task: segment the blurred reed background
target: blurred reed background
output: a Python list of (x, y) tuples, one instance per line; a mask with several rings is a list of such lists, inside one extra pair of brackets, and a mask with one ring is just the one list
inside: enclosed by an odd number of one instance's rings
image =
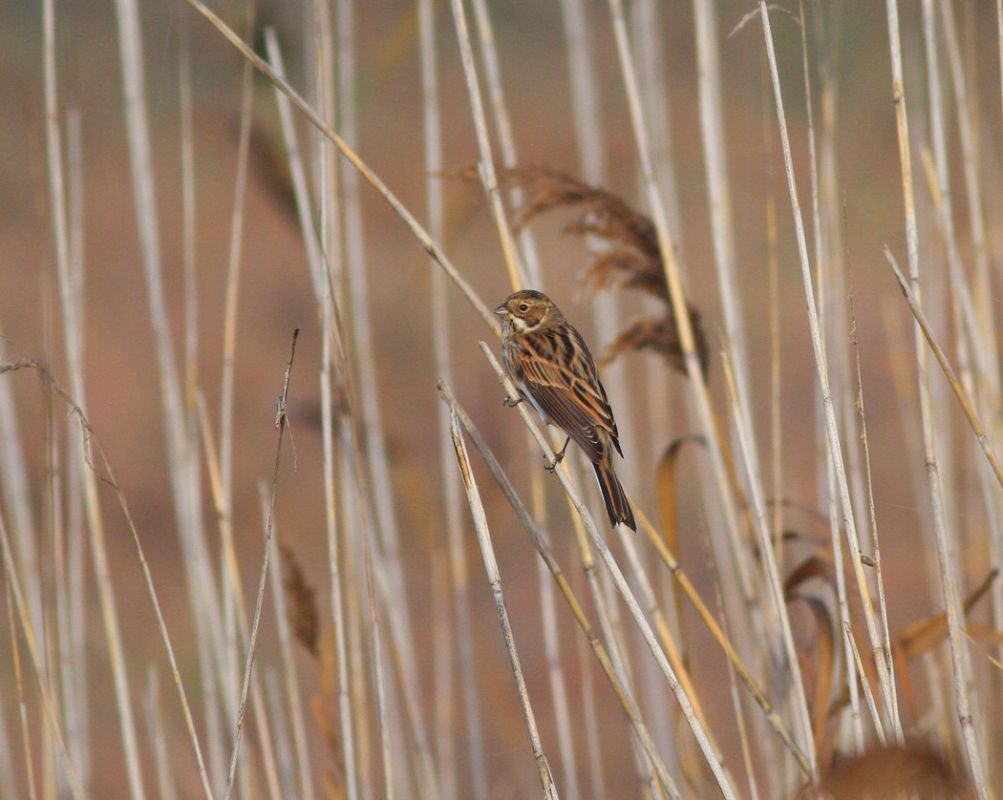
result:
[[(0, 556), (0, 798), (596, 798), (995, 797), (1003, 788), (1003, 428), (996, 296), (1002, 287), (1003, 0), (789, 0), (776, 6), (728, 0), (258, 2), (10, 0), (0, 6)], [(522, 405), (509, 409), (496, 371), (494, 306), (520, 286), (545, 289), (593, 345), (617, 419), (626, 458), (617, 468), (637, 510), (639, 532), (612, 531), (577, 452), (552, 476), (543, 469), (553, 443)]]

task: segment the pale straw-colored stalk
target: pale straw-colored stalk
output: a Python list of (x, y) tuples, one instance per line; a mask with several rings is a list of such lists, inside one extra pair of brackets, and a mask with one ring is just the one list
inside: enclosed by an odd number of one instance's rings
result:
[(694, 334), (682, 282), (682, 276), (662, 196), (656, 181), (644, 112), (642, 107), (621, 0), (609, 0), (609, 6), (644, 189), (652, 219), (655, 225), (669, 296), (700, 427), (706, 439), (725, 524), (728, 544), (731, 550), (732, 567), (736, 572), (742, 595), (747, 600), (755, 595), (748, 565), (735, 500), (727, 474), (722, 446), (718, 436), (706, 383), (696, 350)]
[[(36, 679), (49, 732), (55, 740), (59, 754), (65, 766), (67, 781), (71, 796), (76, 800), (82, 800), (86, 795), (80, 783), (77, 772), (69, 756), (54, 700), (50, 693), (41, 654), (20, 580), (17, 574), (12, 548), (2, 513), (0, 513), (0, 550), (6, 575), (10, 635), (15, 638), (17, 633), (13, 618), (15, 608), (22, 629)], [(25, 744), (25, 756), (31, 764), (30, 740), (23, 689), (23, 683), (19, 678), (18, 683), (22, 737)], [(15, 662), (17, 675), (21, 675), (19, 662)], [(16, 641), (12, 639), (12, 651), (16, 652)], [(0, 364), (0, 375), (4, 370), (5, 364)], [(29, 777), (33, 769), (29, 766)]]
[[(950, 552), (943, 503), (943, 495), (937, 459), (928, 381), (926, 350), (922, 345), (920, 325), (913, 327), (926, 469), (942, 580), (954, 674), (953, 681), (956, 707), (968, 763), (979, 798), (989, 798), (979, 745), (976, 740), (967, 683), (970, 672), (967, 648), (962, 632), (963, 620)], [(904, 204), (910, 288), (916, 293), (919, 288), (919, 254), (906, 95), (903, 75), (897, 0), (886, 0), (887, 19), (892, 71), (892, 93), (896, 108), (896, 123)]]
[[(25, 778), (30, 800), (36, 800), (37, 796), (32, 741), (29, 725), (27, 705), (25, 701), (24, 687), (16, 625), (14, 621), (13, 598), (9, 582), (5, 582), (5, 592), (11, 657), (13, 664), (18, 703), (19, 728), (25, 764)], [(10, 764), (10, 772), (5, 779), (11, 798), (17, 794), (13, 787), (15, 772)]]
[(793, 695), (792, 705), (797, 723), (801, 728), (804, 745), (809, 748), (808, 758), (813, 772), (815, 759), (810, 719), (803, 679), (793, 637), (782, 580), (775, 558), (771, 540), (765, 499), (762, 493), (762, 480), (758, 470), (758, 465), (751, 455), (753, 448), (751, 441), (752, 432), (747, 429), (741, 410), (741, 402), (737, 395), (739, 391), (730, 357), (727, 352), (722, 352), (722, 363), (726, 387), (730, 396), (739, 448), (747, 475), (747, 482), (750, 488), (754, 529), (758, 537), (759, 550), (764, 562), (764, 569), (775, 615), (780, 625), (783, 651), (786, 662), (782, 668), (791, 675)]
[[(391, 580), (377, 582), (387, 605), (387, 627), (395, 656), (406, 717), (412, 742), (418, 786), (422, 797), (433, 798), (438, 795), (434, 764), (432, 760), (424, 708), (421, 702), (421, 680), (415, 655), (418, 651), (411, 625), (411, 612), (403, 594), (406, 585), (400, 552), (400, 538), (376, 369), (377, 359), (370, 318), (369, 282), (359, 178), (357, 171), (349, 170), (343, 176), (344, 247), (350, 303), (340, 307), (349, 309), (359, 395), (354, 409), (360, 416), (371, 481), (372, 500), (380, 548), (372, 551), (379, 561), (377, 575), (387, 571)], [(357, 127), (354, 5), (352, 0), (338, 0), (335, 7), (337, 27), (337, 95), (340, 127), (347, 142), (354, 144), (358, 137)]]
[[(457, 778), (452, 729), (454, 687), (445, 681), (453, 676), (453, 638), (455, 633), (459, 656), (467, 661), (460, 669), (472, 784), (469, 789), (476, 800), (487, 798), (487, 780), (472, 648), (462, 643), (471, 637), (469, 610), (449, 606), (449, 596), (440, 596), (440, 592), (447, 592), (452, 581), (435, 582), (435, 596), (444, 614), (438, 617), (436, 656), (441, 660), (436, 670), (437, 749), (440, 787), (445, 800), (456, 797)], [(443, 143), (436, 41), (436, 11), (433, 0), (418, 0), (424, 145), (425, 187), (429, 232), (433, 239), (442, 242), (445, 232), (445, 217), (441, 174), (443, 167)], [(442, 507), (446, 531), (433, 544), (433, 559), (448, 575), (450, 542), (462, 542), (461, 497), (459, 483), (452, 472), (448, 409), (440, 405), (438, 412), (440, 473), (442, 478)], [(430, 278), (432, 333), (436, 375), (452, 382), (450, 311), (445, 277), (432, 262)], [(458, 587), (453, 588), (455, 602), (460, 602)]]
[(325, 137), (335, 144), (339, 151), (381, 196), (406, 225), (421, 246), (446, 273), (490, 329), (497, 333), (499, 329), (496, 317), (469, 282), (465, 279), (413, 215), (379, 177), (332, 127), (325, 122), (315, 109), (262, 59), (228, 26), (200, 0), (184, 0), (208, 21), (246, 58), (279, 89), (289, 98), (292, 102)]
[[(845, 349), (837, 345), (845, 339), (845, 314), (843, 314), (835, 264), (823, 242), (823, 228), (811, 74), (808, 50), (807, 24), (803, 0), (799, 0), (800, 35), (807, 124), (813, 243), (817, 279), (816, 288), (823, 358), (829, 359), (827, 332), (831, 327), (836, 356), (827, 367), (836, 378), (840, 407), (847, 430), (854, 431), (855, 418), (846, 415), (849, 382), (845, 381)], [(839, 534), (840, 521), (835, 472), (832, 459), (827, 453), (828, 443), (824, 430), (818, 430), (820, 482), (827, 489), (822, 494), (827, 500), (835, 579), (836, 600), (839, 624), (849, 624), (850, 616), (842, 547)], [(846, 676), (849, 692), (854, 753), (863, 753), (864, 739), (856, 663), (848, 649), (844, 649)], [(860, 474), (853, 471), (855, 447), (849, 447), (851, 474)], [(819, 731), (815, 731), (816, 746), (820, 740)], [(829, 287), (830, 279), (836, 286)]]
[[(239, 126), (224, 296), (221, 363), (218, 452), (220, 483), (217, 505), (217, 512), (220, 535), (221, 592), (226, 635), (220, 644), (225, 647), (225, 660), (227, 671), (235, 675), (239, 669), (240, 659), (237, 615), (246, 620), (247, 614), (243, 601), (242, 589), (234, 585), (236, 570), (226, 569), (228, 554), (236, 549), (233, 540), (233, 448), (234, 394), (239, 286), (242, 262), (242, 249), (253, 108), (253, 69), (244, 61), (241, 71)], [(245, 36), (253, 35), (255, 17), (255, 0), (249, 0), (245, 6), (244, 21)]]
[(887, 746), (887, 740), (884, 732), (881, 718), (877, 708), (873, 693), (866, 675), (857, 644), (849, 621), (845, 620), (841, 625), (846, 648), (851, 652), (851, 656), (856, 664), (855, 676), (859, 677), (867, 705), (879, 744), (883, 747)]
[(514, 291), (527, 285), (527, 275), (519, 257), (506, 215), (495, 171), (491, 144), (472, 49), (463, 0), (449, 0), (458, 41), (479, 152), (478, 172), (488, 200), (499, 239), (510, 285)]
[[(46, 134), (52, 213), (53, 234), (56, 241), (58, 271), (72, 389), (75, 396), (83, 398), (81, 338), (82, 325), (78, 323), (72, 303), (69, 244), (68, 240), (60, 126), (55, 56), (55, 10), (53, 0), (48, 0), (43, 6), (45, 41)], [(118, 616), (108, 565), (100, 516), (95, 477), (90, 471), (85, 471), (84, 477), (91, 528), (91, 546), (111, 665), (130, 794), (133, 800), (142, 800), (145, 796), (139, 754)], [(87, 446), (77, 450), (82, 460)]]
[[(488, 95), (499, 143), (502, 165), (509, 170), (518, 166), (518, 157), (513, 130), (501, 78), (501, 71), (492, 22), (486, 0), (471, 0), (480, 43), (484, 74), (488, 89)], [(519, 233), (519, 240), (525, 262), (525, 271), (531, 285), (542, 289), (543, 281), (535, 239), (530, 228), (524, 227)], [(520, 186), (516, 185), (509, 191), (514, 208), (523, 205), (524, 193)], [(565, 796), (570, 796), (566, 789)]]
[(558, 794), (536, 725), (535, 718), (525, 681), (503, 592), (500, 573), (495, 556), (486, 516), (457, 419), (455, 413), (451, 416), (451, 437), (474, 524), (488, 581), (491, 588), (502, 633), (520, 701), (521, 708), (540, 778), (544, 798), (557, 800)]
[(954, 393), (982, 452), (1002, 490), (1003, 488), (1003, 464), (987, 434), (972, 399), (966, 391), (950, 363), (948, 357), (939, 343), (923, 310), (912, 283), (901, 271), (891, 252), (886, 249), (885, 256), (894, 272), (904, 296), (915, 319), (920, 336), (924, 337), (942, 370), (949, 386)]
[[(284, 798), (300, 796), (297, 785), (295, 760), (290, 743), (289, 723), (284, 706), (282, 680), (275, 668), (266, 668), (264, 678), (269, 712), (272, 717), (273, 727), (276, 733), (276, 750), (280, 781)], [(271, 563), (276, 564), (278, 559), (273, 559)]]
[[(537, 563), (538, 585), (540, 589), (544, 647), (558, 737), (558, 747), (564, 775), (564, 796), (570, 800), (576, 800), (580, 796), (567, 691), (560, 659), (558, 627), (554, 614), (555, 602), (553, 586), (546, 578), (543, 563)], [(509, 170), (518, 166), (518, 155), (502, 83), (501, 72), (492, 23), (485, 0), (472, 0), (475, 24), (477, 29), (489, 101), (499, 141), (502, 164)], [(519, 240), (525, 260), (525, 272), (532, 286), (543, 289), (543, 279), (536, 243), (531, 229), (527, 226), (520, 231)], [(520, 207), (524, 201), (524, 191), (516, 184), (509, 193), (514, 207)], [(543, 501), (542, 477), (537, 470), (530, 480), (541, 490), (534, 493)]]
[[(592, 626), (568, 580), (555, 558), (544, 529), (539, 526), (527, 510), (498, 461), (465, 411), (456, 400), (447, 384), (440, 380), (439, 389), (444, 401), (460, 422), (482, 457), (549, 571), (610, 683), (645, 754), (650, 759), (661, 786), (671, 797), (678, 797), (679, 793), (658, 752), (650, 733), (644, 723), (630, 689), (626, 673), (614, 648), (607, 649), (599, 635)], [(594, 595), (598, 612), (601, 620), (606, 614), (602, 595)], [(604, 627), (609, 623), (601, 622)]]
[[(309, 750), (299, 689), (300, 684), (292, 637), (290, 630), (281, 561), (278, 557), (270, 560), (270, 575), (275, 616), (282, 663), (282, 692), (289, 709), (293, 748), (288, 748), (284, 725), (276, 731), (275, 742), (279, 753), (294, 751), (298, 786), (297, 796), (304, 800), (312, 800), (314, 793)], [(259, 500), (263, 524), (267, 523), (268, 496), (266, 488), (259, 483)], [(274, 698), (269, 691), (269, 707), (274, 710), (276, 703), (282, 707), (282, 694)], [(285, 793), (289, 793), (290, 781), (284, 781)], [(280, 540), (276, 527), (275, 540)]]
[[(735, 264), (735, 248), (724, 119), (722, 109), (722, 94), (718, 29), (714, 0), (693, 0), (697, 62), (696, 72), (699, 97), (700, 126), (714, 259), (722, 308), (724, 337), (733, 362), (738, 404), (738, 409), (750, 434), (751, 443), (756, 441), (752, 413), (748, 373), (747, 338), (739, 292), (740, 283)], [(759, 473), (758, 453), (755, 447), (750, 452), (752, 471)]]
[[(181, 178), (181, 241), (184, 294), (184, 399), (187, 438), (186, 443), (189, 468), (196, 476), (200, 474), (200, 430), (198, 414), (198, 361), (197, 200), (191, 52), (190, 13), (181, 13), (178, 81)], [(203, 711), (205, 716), (207, 759), (211, 785), (221, 787), (225, 774), (225, 749), (221, 709), (220, 686), (228, 682), (214, 667), (214, 654), (222, 642), (215, 642), (209, 631), (209, 622), (201, 613), (193, 613), (197, 647)], [(192, 506), (201, 509), (203, 504), (201, 482), (196, 479), (191, 482)], [(189, 595), (195, 597), (190, 584)]]
[[(332, 375), (330, 337), (325, 330), (322, 356), (321, 379), (322, 427), (324, 462), (324, 485), (328, 564), (330, 583), (332, 620), (334, 631), (337, 668), (336, 694), (338, 699), (339, 721), (344, 757), (344, 768), (346, 780), (346, 795), (349, 800), (357, 800), (359, 794), (356, 758), (356, 732), (352, 722), (352, 699), (349, 687), (349, 660), (347, 651), (341, 552), (338, 525), (338, 507), (335, 480)], [(331, 314), (325, 312), (324, 327), (329, 328)]]
[[(736, 798), (735, 792), (724, 770), (722, 758), (713, 748), (703, 726), (697, 718), (690, 699), (685, 692), (668, 660), (616, 561), (597, 528), (595, 523), (564, 470), (555, 470), (567, 495), (571, 500), (588, 534), (591, 545), (596, 550), (611, 576), (618, 592), (624, 601), (647, 646), (657, 663), (672, 691), (724, 798)], [(527, 409), (519, 405), (518, 410), (547, 459), (553, 459), (554, 453)], [(515, 388), (505, 375), (497, 359), (485, 343), (481, 341), (480, 346), (496, 374), (510, 396), (516, 396)]]
[[(332, 417), (331, 358), (330, 341), (331, 314), (326, 299), (326, 266), (320, 252), (314, 227), (310, 195), (289, 101), (284, 94), (276, 90), (276, 98), (292, 179), (297, 211), (309, 269), (317, 299), (324, 309), (323, 322), (324, 329), (320, 383), (324, 477), (325, 517), (332, 620), (334, 631), (337, 675), (336, 684), (347, 796), (348, 800), (357, 800), (359, 794), (356, 756), (356, 734), (352, 721), (352, 701), (349, 689), (349, 663), (347, 651), (341, 560), (337, 523), (338, 505), (335, 487), (334, 438)], [(270, 26), (264, 31), (268, 58), (277, 74), (284, 78), (283, 60), (275, 30)], [(308, 756), (305, 740), (303, 746), (297, 745), (300, 760), (301, 782), (305, 794), (312, 795), (313, 791), (308, 760), (304, 765), (304, 757)], [(296, 721), (300, 712), (293, 710), (294, 730), (303, 723)], [(327, 156), (322, 155), (322, 166)]]
[(155, 665), (150, 663), (147, 668), (147, 689), (144, 701), (144, 713), (146, 717), (147, 730), (153, 752), (158, 793), (161, 800), (176, 800), (177, 792), (175, 773), (171, 768), (163, 718), (160, 707), (158, 674)]
[[(274, 511), (281, 460), (282, 445), (288, 422), (286, 414), (289, 386), (299, 330), (293, 332), (290, 357), (286, 367), (281, 394), (279, 398), (275, 421), (277, 432), (276, 450), (271, 481), (263, 560), (259, 578), (254, 612), (246, 648), (246, 654), (237, 713), (234, 738), (230, 759), (224, 796), (227, 800), (231, 797), (240, 749), (240, 745), (255, 654), (255, 650), (267, 580), (274, 526)], [(263, 702), (256, 703), (262, 716), (266, 710)]]
[(869, 639), (874, 655), (883, 701), (889, 709), (896, 701), (889, 675), (890, 665), (881, 648), (869, 587), (861, 559), (861, 549), (844, 465), (841, 441), (837, 424), (812, 282), (808, 252), (791, 151), (767, 6), (761, 1), (759, 7), (769, 64), (792, 213), (795, 229), (814, 357), (822, 398), (822, 403), (829, 456), (832, 460), (838, 489), (839, 505), (858, 588), (864, 608), (864, 615)]

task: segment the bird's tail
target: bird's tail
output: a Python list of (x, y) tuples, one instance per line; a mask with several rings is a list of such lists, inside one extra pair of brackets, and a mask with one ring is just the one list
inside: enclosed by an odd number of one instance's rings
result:
[(611, 524), (615, 526), (621, 522), (636, 532), (636, 525), (631, 507), (611, 464), (605, 464), (601, 461), (593, 464)]

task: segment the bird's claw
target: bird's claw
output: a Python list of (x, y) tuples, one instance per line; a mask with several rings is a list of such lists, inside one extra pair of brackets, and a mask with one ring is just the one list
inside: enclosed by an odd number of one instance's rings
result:
[(556, 452), (553, 458), (545, 465), (545, 469), (549, 472), (554, 473), (558, 465), (563, 461), (571, 437), (569, 437), (560, 451)]
[(548, 462), (545, 466), (546, 470), (551, 473), (554, 473), (564, 457), (564, 452), (562, 451), (561, 453), (555, 454), (554, 458), (548, 461)]
[(502, 402), (505, 407), (512, 408), (523, 402), (523, 397), (514, 398), (507, 395)]

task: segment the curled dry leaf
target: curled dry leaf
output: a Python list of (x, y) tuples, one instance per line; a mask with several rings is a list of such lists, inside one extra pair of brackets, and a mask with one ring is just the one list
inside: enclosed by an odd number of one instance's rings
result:
[(287, 603), (287, 617), (296, 639), (314, 656), (318, 656), (319, 617), (316, 605), (314, 589), (308, 584), (292, 550), (287, 545), (280, 545), (283, 577), (283, 588)]
[[(659, 299), (666, 307), (665, 316), (636, 320), (609, 345), (600, 361), (607, 363), (625, 352), (633, 350), (650, 350), (663, 356), (675, 370), (685, 374), (685, 365), (676, 322), (666, 282), (656, 230), (652, 221), (616, 195), (600, 187), (593, 186), (567, 174), (539, 167), (510, 169), (500, 174), (502, 184), (520, 187), (527, 195), (525, 202), (515, 210), (516, 225), (521, 228), (544, 212), (560, 208), (574, 208), (579, 215), (564, 229), (569, 232), (603, 239), (608, 246), (595, 255), (583, 278), (585, 287), (590, 294), (615, 286), (643, 291)], [(706, 374), (709, 365), (707, 344), (699, 312), (688, 304), (689, 314), (702, 371)]]
[(957, 774), (944, 757), (927, 746), (918, 744), (877, 748), (859, 756), (843, 759), (825, 774), (817, 787), (805, 786), (797, 796), (797, 800), (859, 800), (864, 797), (873, 800), (892, 800), (901, 796), (908, 796), (918, 800), (946, 800), (950, 798), (965, 799), (972, 797), (971, 788), (963, 778)]

